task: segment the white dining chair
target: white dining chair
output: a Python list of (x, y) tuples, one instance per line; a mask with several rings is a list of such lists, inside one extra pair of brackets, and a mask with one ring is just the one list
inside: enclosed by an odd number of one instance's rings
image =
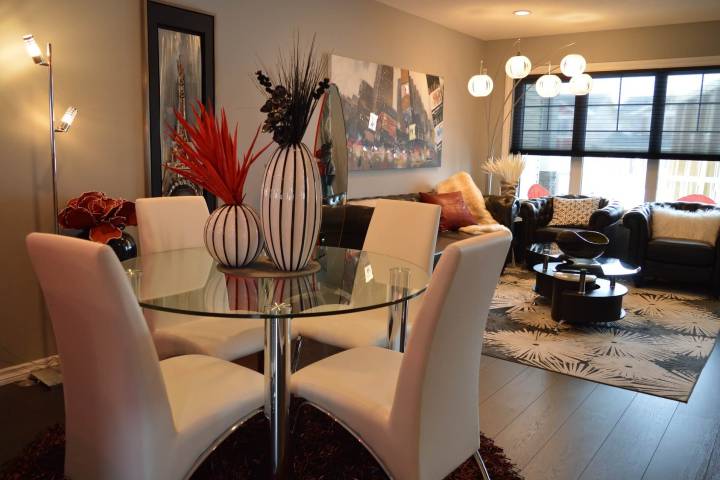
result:
[(112, 250), (108, 246), (84, 240), (34, 232), (27, 237), (27, 247), (47, 304), (61, 362), (64, 387), (66, 434), (65, 475), (75, 480), (178, 479), (187, 478), (213, 448), (239, 424), (260, 410), (264, 401), (263, 376), (251, 370), (213, 357), (190, 355), (159, 361), (149, 331), (126, 274)]
[(484, 476), (488, 475), (479, 455), (479, 371), (483, 338), (489, 307), (511, 239), (509, 232), (496, 232), (452, 244), (444, 252), (434, 272), (404, 354), (376, 347), (350, 349), (305, 367), (291, 377), (291, 391), (332, 416), (358, 437), (373, 454), (391, 478), (399, 480), (432, 480), (444, 478), (470, 456), (475, 456)]
[[(441, 209), (436, 205), (417, 202), (379, 199), (375, 206), (363, 245), (363, 251), (384, 255), (400, 259), (421, 267), (430, 273), (432, 269)], [(344, 349), (366, 346), (389, 346), (389, 313), (387, 309), (375, 309), (367, 311), (327, 317), (312, 317), (297, 319), (293, 325), (293, 331), (299, 335), (299, 342), (304, 338), (308, 338)], [(408, 328), (413, 322), (421, 298), (409, 301)], [(359, 270), (356, 274), (356, 281), (363, 281), (365, 275)], [(388, 272), (375, 272), (387, 276)]]
[[(143, 312), (148, 321), (159, 356), (163, 358), (187, 354), (204, 354), (227, 360), (235, 360), (254, 353), (262, 352), (264, 347), (264, 325), (262, 320), (215, 318), (156, 311), (147, 309)], [(141, 255), (181, 249), (204, 247), (203, 231), (209, 212), (204, 198), (200, 196), (178, 196), (174, 197), (140, 198), (136, 200), (136, 207)]]

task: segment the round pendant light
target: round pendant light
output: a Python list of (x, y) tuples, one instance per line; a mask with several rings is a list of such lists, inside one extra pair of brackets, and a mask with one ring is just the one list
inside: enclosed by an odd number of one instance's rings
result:
[(576, 54), (569, 54), (562, 59), (560, 65), (561, 72), (568, 77), (574, 77), (584, 73), (587, 65), (585, 59), (582, 55)]
[(577, 95), (585, 95), (589, 94), (592, 89), (593, 81), (592, 76), (582, 73), (584, 74), (577, 75), (571, 78), (569, 82), (569, 87), (572, 94)]
[(531, 62), (529, 58), (518, 53), (518, 55), (512, 57), (507, 60), (505, 67), (506, 74), (511, 78), (516, 79), (520, 79), (526, 77), (530, 73), (532, 66)]
[(536, 85), (536, 90), (539, 96), (546, 98), (556, 97), (560, 92), (562, 82), (557, 75), (547, 74), (542, 76), (537, 80)]
[(486, 97), (492, 92), (493, 88), (493, 81), (491, 77), (485, 73), (472, 76), (468, 82), (468, 90), (471, 95), (475, 97)]

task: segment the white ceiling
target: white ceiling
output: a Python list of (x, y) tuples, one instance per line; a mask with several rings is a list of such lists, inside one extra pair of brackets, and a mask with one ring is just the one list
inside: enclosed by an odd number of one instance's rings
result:
[[(481, 39), (488, 40), (617, 29), (647, 26), (720, 20), (720, 0), (496, 0), (378, 0), (385, 4)], [(529, 8), (533, 14), (524, 17), (514, 16), (512, 11)]]

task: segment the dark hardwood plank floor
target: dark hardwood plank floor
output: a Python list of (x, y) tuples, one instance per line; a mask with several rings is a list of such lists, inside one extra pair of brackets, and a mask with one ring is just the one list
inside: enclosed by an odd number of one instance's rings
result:
[(505, 361), (492, 358), (481, 369), (481, 426), (522, 470), (527, 480), (555, 479), (560, 480), (640, 479), (657, 480), (720, 480), (720, 347), (716, 346), (687, 404), (586, 381), (530, 367), (519, 371), (508, 369)]
[[(594, 383), (485, 356), (480, 370), (481, 424), (483, 431), (494, 439), (518, 465), (527, 479), (588, 480), (681, 479), (720, 480), (720, 349), (716, 347), (690, 399), (686, 404)], [(19, 452), (37, 433), (63, 418), (61, 388), (0, 386), (0, 462), (4, 462)], [(310, 348), (308, 357), (332, 353)], [(254, 367), (250, 358), (246, 366)]]

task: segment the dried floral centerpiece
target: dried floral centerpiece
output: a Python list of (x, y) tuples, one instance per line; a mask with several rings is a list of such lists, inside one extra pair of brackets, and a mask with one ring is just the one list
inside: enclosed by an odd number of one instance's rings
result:
[(169, 129), (167, 133), (178, 146), (173, 158), (185, 168), (166, 165), (165, 167), (207, 190), (223, 200), (225, 205), (215, 210), (207, 220), (204, 231), (204, 239), (206, 247), (213, 258), (222, 265), (234, 268), (242, 267), (254, 261), (262, 250), (264, 244), (259, 217), (253, 209), (244, 203), (245, 196), (244, 188), (250, 168), (271, 143), (253, 153), (260, 131), (259, 126), (248, 149), (239, 163), (237, 155), (237, 124), (231, 136), (225, 112), (221, 109), (221, 121), (217, 121), (214, 114), (198, 102), (198, 108), (193, 108), (195, 125), (190, 124), (177, 110), (175, 115), (187, 134), (189, 141), (175, 130)]
[(124, 260), (136, 256), (137, 248), (134, 239), (124, 231), (125, 227), (137, 225), (134, 202), (128, 201), (121, 198), (114, 199), (109, 197), (103, 192), (91, 191), (69, 201), (64, 209), (58, 213), (58, 223), (63, 229), (80, 230), (79, 237), (109, 245), (120, 259)]
[(520, 179), (525, 167), (525, 160), (521, 154), (509, 154), (498, 158), (490, 158), (486, 163), (483, 168), (486, 172), (499, 177), (501, 186), (500, 193), (503, 196), (516, 196), (517, 189)]
[(288, 56), (281, 56), (274, 73), (258, 70), (256, 76), (258, 85), (267, 98), (260, 111), (266, 114), (262, 131), (271, 133), (277, 146), (266, 168), (262, 184), (261, 203), (261, 220), (267, 245), (266, 250), (275, 265), (283, 271), (296, 271), (304, 269), (309, 261), (318, 236), (321, 218), (322, 186), (316, 163), (312, 154), (303, 142), (303, 138), (318, 103), (329, 86), (329, 79), (325, 77), (327, 70), (327, 60), (316, 56), (314, 38), (306, 53), (301, 50), (299, 38), (297, 37)]

